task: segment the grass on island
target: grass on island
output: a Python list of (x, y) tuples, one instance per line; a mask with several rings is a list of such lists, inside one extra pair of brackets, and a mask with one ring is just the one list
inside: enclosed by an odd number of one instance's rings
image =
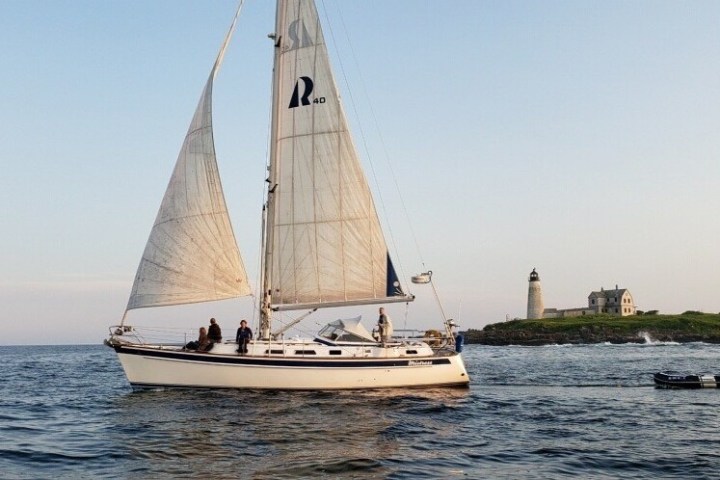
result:
[(581, 330), (598, 331), (612, 331), (617, 334), (634, 334), (641, 331), (673, 332), (685, 332), (700, 335), (720, 335), (720, 314), (689, 311), (681, 314), (664, 315), (656, 314), (649, 314), (621, 317), (604, 314), (564, 318), (554, 318), (531, 320), (514, 320), (487, 325), (483, 330), (487, 332), (508, 332), (521, 331), (529, 333), (567, 333)]

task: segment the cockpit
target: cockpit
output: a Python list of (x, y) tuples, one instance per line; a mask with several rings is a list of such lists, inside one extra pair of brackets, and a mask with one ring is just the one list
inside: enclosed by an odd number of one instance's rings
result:
[(341, 319), (331, 322), (320, 330), (318, 337), (335, 342), (371, 342), (375, 343), (376, 341), (360, 322), (361, 317), (349, 319)]

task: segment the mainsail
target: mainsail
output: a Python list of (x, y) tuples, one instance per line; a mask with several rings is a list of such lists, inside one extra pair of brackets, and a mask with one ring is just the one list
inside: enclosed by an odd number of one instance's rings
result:
[(212, 128), (212, 96), (213, 82), (240, 12), (241, 3), (206, 84), (183, 144), (136, 274), (127, 309), (195, 303), (239, 297), (252, 293), (227, 211), (216, 160)]
[(266, 250), (270, 273), (266, 286), (274, 309), (290, 309), (325, 306), (410, 301), (413, 297), (403, 293), (390, 259), (370, 190), (352, 140), (331, 69), (327, 50), (314, 3), (306, 0), (281, 1), (278, 14), (274, 96), (274, 130), (270, 171), (269, 220)]

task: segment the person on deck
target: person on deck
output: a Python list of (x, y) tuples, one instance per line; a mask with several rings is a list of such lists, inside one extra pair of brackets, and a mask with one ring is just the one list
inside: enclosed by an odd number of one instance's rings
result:
[(379, 333), (380, 337), (380, 341), (384, 343), (390, 342), (393, 332), (393, 328), (392, 323), (388, 315), (385, 314), (384, 308), (380, 307), (379, 309), (378, 328)]
[(248, 350), (247, 345), (250, 340), (252, 340), (252, 333), (251, 329), (247, 325), (247, 321), (243, 319), (240, 323), (240, 328), (238, 328), (236, 335), (236, 342), (238, 343), (238, 347), (237, 352), (243, 355), (247, 354)]
[(215, 318), (210, 318), (210, 325), (208, 331), (208, 338), (210, 342), (215, 343), (220, 343), (222, 340), (222, 336), (220, 326), (216, 322)]
[(196, 350), (207, 351), (210, 343), (208, 339), (206, 327), (200, 327), (199, 332), (198, 340), (194, 341), (191, 341), (185, 345), (184, 350)]

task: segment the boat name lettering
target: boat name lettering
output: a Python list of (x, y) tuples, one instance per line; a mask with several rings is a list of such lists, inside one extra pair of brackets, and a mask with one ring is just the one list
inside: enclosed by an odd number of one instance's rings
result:
[(432, 361), (430, 360), (411, 360), (408, 362), (408, 366), (430, 366), (432, 365)]

